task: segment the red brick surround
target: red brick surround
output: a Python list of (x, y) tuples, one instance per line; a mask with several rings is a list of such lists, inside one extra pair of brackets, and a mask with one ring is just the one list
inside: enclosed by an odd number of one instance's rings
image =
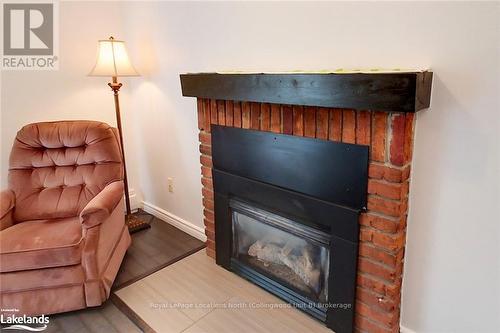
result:
[(210, 124), (215, 124), (337, 141), (370, 146), (370, 159), (368, 189), (368, 211), (360, 216), (361, 225), (358, 266), (355, 327), (358, 332), (399, 332), (400, 299), (406, 237), (406, 224), (408, 205), (409, 179), (414, 128), (414, 114), (363, 111), (244, 102), (198, 99), (198, 121), (201, 157), (200, 155), (203, 190), (204, 220), (207, 238), (207, 254), (215, 258), (215, 230), (214, 226), (212, 170)]

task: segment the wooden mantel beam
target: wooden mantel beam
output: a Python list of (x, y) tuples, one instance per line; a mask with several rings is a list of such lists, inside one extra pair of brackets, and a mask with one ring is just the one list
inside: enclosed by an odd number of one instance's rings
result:
[(433, 73), (429, 71), (417, 71), (413, 72), (355, 73), (268, 73), (257, 74), (253, 73), (194, 73), (180, 75), (183, 96), (214, 99), (272, 103), (367, 110), (399, 112), (415, 112), (429, 107)]

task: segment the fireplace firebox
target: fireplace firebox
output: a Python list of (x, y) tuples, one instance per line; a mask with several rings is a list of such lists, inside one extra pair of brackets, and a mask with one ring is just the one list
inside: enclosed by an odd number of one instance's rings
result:
[(327, 294), (329, 271), (329, 234), (248, 204), (231, 199), (230, 206), (232, 213), (232, 234), (233, 250), (231, 260), (236, 267), (246, 266), (253, 270), (253, 274), (268, 276), (280, 285), (289, 290), (296, 290), (297, 296), (319, 304), (327, 303)]
[(211, 127), (216, 230), (216, 263), (234, 272), (274, 294), (319, 320), (338, 333), (352, 332), (353, 326), (359, 231), (358, 219), (360, 212), (366, 209), (366, 192), (368, 173), (368, 146), (342, 143), (214, 125)]

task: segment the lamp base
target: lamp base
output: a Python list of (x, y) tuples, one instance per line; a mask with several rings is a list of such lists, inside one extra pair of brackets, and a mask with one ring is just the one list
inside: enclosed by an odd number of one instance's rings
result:
[(151, 227), (149, 220), (144, 220), (132, 214), (129, 214), (125, 216), (125, 222), (128, 228), (130, 234), (141, 230), (143, 230)]

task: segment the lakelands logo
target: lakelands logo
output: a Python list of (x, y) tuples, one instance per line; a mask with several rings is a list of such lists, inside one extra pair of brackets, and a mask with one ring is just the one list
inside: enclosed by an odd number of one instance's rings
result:
[[(23, 330), (35, 332), (40, 332), (46, 330), (48, 326), (49, 322), (49, 317), (43, 315), (34, 317), (25, 315), (19, 316), (14, 313), (12, 314), (6, 314), (2, 313), (0, 316), (0, 323), (2, 326), (1, 330)], [(17, 311), (9, 311), (2, 309), (2, 312), (19, 312)]]
[(2, 6), (3, 27), (2, 42), (3, 49), (1, 66), (5, 70), (53, 70), (58, 68), (58, 23), (58, 2), (4, 2)]

